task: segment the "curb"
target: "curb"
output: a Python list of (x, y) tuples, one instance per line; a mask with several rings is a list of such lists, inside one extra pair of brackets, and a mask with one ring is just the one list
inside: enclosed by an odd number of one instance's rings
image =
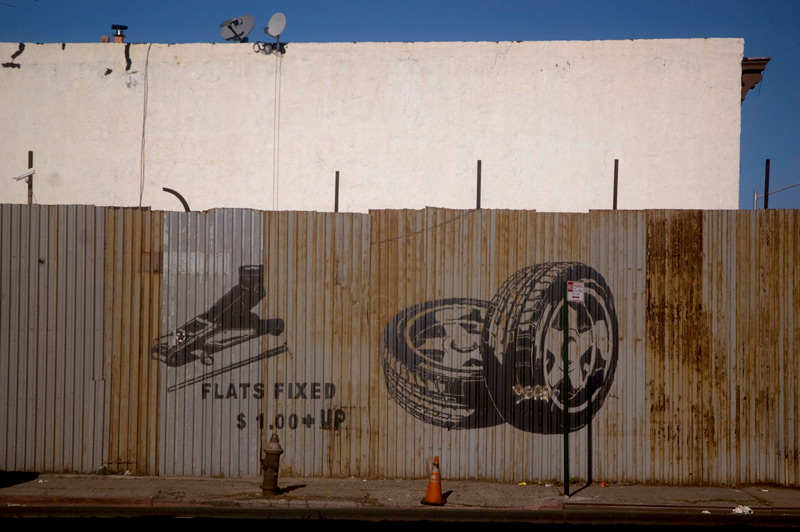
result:
[(730, 508), (676, 505), (586, 504), (557, 501), (521, 508), (487, 508), (452, 506), (411, 508), (407, 507), (394, 508), (357, 506), (350, 508), (336, 507), (337, 501), (305, 501), (305, 506), (261, 506), (249, 502), (219, 505), (211, 503), (189, 503), (152, 498), (134, 498), (130, 499), (74, 497), (0, 497), (0, 518), (43, 517), (47, 518), (110, 517), (158, 517), (171, 518), (186, 517), (216, 519), (241, 519), (362, 521), (367, 522), (383, 521), (406, 522), (428, 521), (447, 522), (513, 523), (518, 522), (549, 524), (591, 524), (662, 525), (732, 525), (800, 527), (800, 508), (774, 507), (753, 507), (753, 514), (745, 515), (732, 514)]

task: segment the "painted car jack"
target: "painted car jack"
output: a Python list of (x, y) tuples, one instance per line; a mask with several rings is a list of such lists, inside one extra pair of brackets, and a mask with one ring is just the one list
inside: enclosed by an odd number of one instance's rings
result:
[(177, 367), (199, 359), (203, 365), (214, 365), (214, 354), (220, 351), (267, 334), (275, 336), (281, 335), (285, 327), (283, 319), (262, 319), (250, 310), (261, 301), (266, 294), (263, 284), (263, 265), (247, 265), (239, 267), (239, 283), (230, 290), (204, 313), (193, 318), (174, 331), (156, 340), (150, 352), (151, 358), (159, 360), (172, 367)]

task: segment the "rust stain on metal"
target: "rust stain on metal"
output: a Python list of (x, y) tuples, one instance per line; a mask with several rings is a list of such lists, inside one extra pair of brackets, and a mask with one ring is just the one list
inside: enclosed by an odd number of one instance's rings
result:
[(158, 471), (155, 453), (157, 439), (158, 371), (149, 355), (149, 339), (158, 337), (160, 277), (158, 273), (161, 267), (153, 268), (153, 257), (160, 257), (161, 214), (139, 209), (108, 209), (106, 213), (105, 272), (106, 279), (105, 308), (107, 325), (104, 332), (104, 344), (108, 361), (107, 367), (109, 386), (108, 461), (112, 464), (126, 464), (126, 468), (137, 474), (154, 474)]
[[(261, 301), (261, 318), (280, 316), (286, 327), (278, 336), (263, 335), (254, 349), (264, 353), (283, 348), (256, 370), (266, 391), (273, 384), (332, 383), (337, 392), (310, 407), (286, 394), (263, 393), (247, 413), (249, 422), (270, 411), (295, 416), (339, 411), (341, 424), (320, 430), (280, 428), (287, 468), (309, 476), (424, 477), (432, 455), (441, 456), (453, 478), (552, 479), (561, 450), (555, 435), (528, 431), (501, 401), (490, 402), (485, 346), (481, 347), (486, 308), (501, 290), (508, 292), (508, 315), (497, 316), (497, 327), (508, 331), (508, 346), (530, 341), (512, 321), (519, 320), (532, 282), (519, 272), (544, 263), (579, 262), (602, 272), (614, 296), (618, 320), (619, 362), (612, 386), (594, 420), (594, 472), (609, 480), (701, 484), (752, 482), (797, 483), (800, 479), (800, 372), (795, 355), (800, 348), (800, 215), (794, 211), (594, 211), (590, 213), (539, 213), (523, 211), (427, 209), (360, 214), (272, 212), (253, 215), (253, 242), (229, 242), (230, 226), (205, 239), (206, 224), (241, 223), (252, 216), (236, 210), (191, 214), (190, 226), (165, 227), (164, 213), (113, 208), (92, 211), (103, 231), (94, 237), (79, 208), (0, 207), (0, 289), (14, 297), (3, 299), (0, 346), (11, 362), (0, 362), (7, 383), (21, 371), (44, 389), (35, 410), (36, 430), (8, 430), (5, 437), (35, 454), (39, 469), (56, 469), (87, 453), (105, 454), (104, 462), (142, 474), (157, 474), (167, 457), (159, 455), (160, 428), (169, 431), (159, 394), (167, 371), (147, 356), (152, 339), (162, 337), (162, 268), (176, 267), (182, 277), (172, 304), (208, 308), (209, 300), (236, 284), (236, 270), (214, 264), (233, 247), (251, 267), (263, 265), (265, 295)], [(88, 307), (89, 292), (70, 285), (92, 260), (98, 270), (95, 312), (103, 317), (96, 339), (99, 355), (92, 383), (100, 398), (92, 420), (73, 430), (69, 418), (59, 415), (55, 397), (78, 397), (67, 376), (82, 374), (77, 356), (83, 333), (65, 309)], [(236, 427), (238, 411), (230, 410), (215, 456), (225, 459), (247, 446)], [(21, 307), (35, 285), (40, 313), (26, 337), (19, 336), (29, 311), (16, 315), (6, 307)], [(50, 373), (33, 375), (18, 355), (35, 341)], [(570, 436), (576, 471), (585, 472), (587, 445), (584, 428)], [(97, 240), (97, 259), (69, 254), (84, 235)], [(182, 231), (180, 238), (192, 239), (192, 250), (162, 249), (165, 240)], [(38, 247), (14, 235), (27, 227), (48, 237)], [(440, 366), (427, 372), (414, 369), (411, 356), (429, 357)], [(539, 371), (542, 360), (516, 360), (513, 372)], [(101, 437), (96, 451), (74, 434), (93, 431)], [(2, 420), (24, 416), (25, 405), (17, 400)], [(26, 433), (53, 433), (52, 441), (29, 443)], [(215, 465), (217, 473), (235, 474), (236, 460)], [(443, 357), (456, 354), (467, 365), (445, 366)], [(183, 466), (188, 473), (199, 459), (187, 451)], [(252, 438), (263, 445), (272, 433), (266, 428)], [(253, 259), (247, 247), (264, 241)], [(480, 377), (461, 390), (463, 376)], [(38, 280), (27, 264), (45, 271)]]

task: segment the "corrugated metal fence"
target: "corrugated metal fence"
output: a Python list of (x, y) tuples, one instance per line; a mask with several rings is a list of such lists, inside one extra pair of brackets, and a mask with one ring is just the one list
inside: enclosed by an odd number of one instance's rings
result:
[[(373, 211), (370, 215), (221, 209), (200, 213), (168, 213), (112, 207), (0, 205), (0, 469), (91, 472), (101, 467), (143, 474), (251, 476), (259, 474), (259, 451), (273, 432), (281, 436), (283, 473), (314, 476), (426, 477), (433, 455), (440, 455), (446, 477), (521, 481), (561, 478), (564, 419), (569, 424), (571, 475), (586, 478), (591, 459), (594, 479), (699, 484), (765, 482), (797, 485), (800, 481), (800, 322), (800, 216), (797, 211), (599, 211), (575, 214), (488, 210)], [(567, 305), (569, 360), (566, 371), (561, 358), (565, 281), (583, 281), (584, 301)]]

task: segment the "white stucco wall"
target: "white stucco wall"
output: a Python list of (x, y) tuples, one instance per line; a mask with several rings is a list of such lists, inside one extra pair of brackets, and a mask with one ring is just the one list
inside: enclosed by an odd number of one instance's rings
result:
[[(179, 190), (195, 211), (218, 207), (333, 211), (335, 171), (340, 171), (340, 210), (364, 212), (372, 208), (475, 207), (476, 160), (482, 160), (482, 207), (566, 211), (612, 208), (614, 158), (620, 160), (619, 208), (738, 208), (741, 67), (743, 39), (691, 39), (569, 42), (503, 42), (289, 44), (283, 58), (255, 53), (251, 44), (28, 44), (0, 43), (0, 119), (4, 136), (0, 148), (0, 203), (26, 203), (27, 185), (9, 179), (27, 169), (27, 151), (34, 150), (36, 201), (43, 204), (139, 205), (143, 177), (142, 203), (155, 209), (182, 210), (181, 204), (161, 187)], [(276, 107), (280, 110), (277, 167), (274, 137)]]

